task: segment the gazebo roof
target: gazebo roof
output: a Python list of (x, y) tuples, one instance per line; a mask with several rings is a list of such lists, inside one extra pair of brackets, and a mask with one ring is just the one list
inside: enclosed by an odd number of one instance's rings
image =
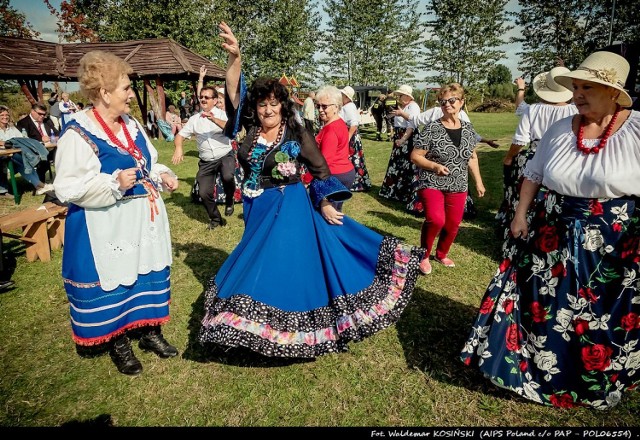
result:
[(84, 54), (93, 50), (103, 50), (113, 53), (128, 62), (133, 70), (132, 79), (194, 80), (198, 78), (200, 66), (205, 65), (207, 69), (207, 78), (218, 80), (225, 80), (225, 70), (169, 38), (123, 41), (119, 42), (73, 43), (60, 44), (49, 42), (11, 37), (0, 37), (0, 79), (59, 81), (76, 81), (79, 61)]

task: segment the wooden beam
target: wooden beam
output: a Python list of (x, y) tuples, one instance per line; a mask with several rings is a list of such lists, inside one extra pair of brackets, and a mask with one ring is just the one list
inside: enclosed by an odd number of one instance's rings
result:
[(193, 71), (194, 70), (191, 64), (184, 56), (181, 51), (173, 41), (169, 42), (169, 47), (175, 58), (180, 64), (183, 69), (187, 72)]
[(127, 62), (141, 49), (142, 45), (138, 45), (126, 56), (127, 57), (123, 60)]
[(63, 48), (62, 44), (57, 44), (55, 49), (56, 57), (56, 70), (59, 76), (64, 77), (65, 69), (65, 61), (63, 52)]

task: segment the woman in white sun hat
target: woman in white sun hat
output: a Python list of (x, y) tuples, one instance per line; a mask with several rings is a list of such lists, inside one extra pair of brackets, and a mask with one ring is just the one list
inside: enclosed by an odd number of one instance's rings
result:
[(340, 90), (342, 97), (342, 106), (339, 115), (347, 125), (349, 134), (349, 158), (355, 169), (355, 180), (349, 189), (353, 192), (369, 191), (371, 183), (368, 171), (366, 165), (362, 143), (358, 128), (360, 121), (360, 113), (354, 102), (355, 91), (351, 86), (347, 86)]
[[(579, 114), (558, 121), (549, 128), (540, 141), (535, 155), (526, 165), (520, 199), (511, 228), (514, 237), (506, 247), (506, 255), (483, 298), (478, 315), (461, 355), (463, 363), (477, 367), (494, 383), (538, 403), (567, 408), (584, 406), (605, 409), (618, 404), (624, 391), (640, 386), (640, 154), (640, 113), (628, 110), (632, 100), (624, 88), (630, 64), (618, 54), (601, 51), (589, 55), (577, 69), (555, 77), (555, 81), (571, 90)], [(527, 209), (537, 195), (531, 226), (527, 225)]]
[[(506, 240), (516, 208), (524, 167), (534, 154), (542, 136), (553, 123), (577, 113), (575, 105), (567, 103), (572, 99), (572, 91), (557, 83), (554, 78), (560, 75), (570, 72), (566, 67), (555, 67), (549, 71), (538, 74), (533, 81), (533, 88), (540, 102), (523, 107), (520, 121), (513, 137), (511, 146), (504, 158), (504, 199), (496, 217), (499, 222), (499, 231)], [(517, 78), (519, 90), (523, 88), (525, 81), (521, 78)]]
[(412, 95), (412, 88), (408, 85), (402, 85), (394, 92), (398, 97), (399, 108), (390, 112), (394, 117), (393, 123), (394, 127), (393, 145), (384, 179), (379, 193), (381, 197), (406, 203), (413, 200), (413, 189), (412, 185), (417, 169), (410, 159), (413, 148), (413, 137), (416, 127), (412, 121), (414, 117), (420, 114), (420, 108)]

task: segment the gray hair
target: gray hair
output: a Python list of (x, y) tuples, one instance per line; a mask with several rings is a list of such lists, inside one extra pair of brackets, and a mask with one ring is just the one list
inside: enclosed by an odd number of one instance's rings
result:
[(331, 103), (336, 105), (339, 111), (343, 106), (342, 101), (342, 94), (340, 90), (336, 87), (331, 85), (327, 85), (322, 87), (317, 91), (315, 100), (318, 101), (324, 98), (328, 98)]

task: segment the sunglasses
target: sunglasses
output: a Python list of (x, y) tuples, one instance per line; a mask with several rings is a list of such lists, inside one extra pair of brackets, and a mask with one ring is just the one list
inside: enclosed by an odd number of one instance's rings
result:
[(452, 105), (457, 101), (459, 100), (461, 101), (463, 99), (456, 97), (451, 97), (451, 98), (439, 100), (438, 102), (440, 106), (445, 106), (448, 102), (451, 106)]
[(47, 113), (35, 112), (39, 115), (42, 116), (46, 116)]
[(210, 100), (215, 99), (214, 97), (210, 96), (200, 96), (199, 99), (202, 100)]
[(320, 110), (326, 111), (327, 108), (336, 105), (334, 104), (317, 104), (314, 106), (318, 109), (322, 109)]

